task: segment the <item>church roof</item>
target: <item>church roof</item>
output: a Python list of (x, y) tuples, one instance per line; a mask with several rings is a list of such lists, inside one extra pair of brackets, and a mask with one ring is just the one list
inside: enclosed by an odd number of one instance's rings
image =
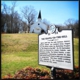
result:
[(38, 19), (41, 19), (41, 9), (39, 12)]

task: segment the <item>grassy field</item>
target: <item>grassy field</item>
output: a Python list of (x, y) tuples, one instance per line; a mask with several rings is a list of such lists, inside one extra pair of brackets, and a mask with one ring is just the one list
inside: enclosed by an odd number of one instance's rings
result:
[[(26, 33), (28, 34), (2, 34), (1, 37), (1, 75), (2, 77), (7, 74), (12, 74), (12, 75), (19, 70), (28, 66), (33, 67), (37, 67), (41, 69), (47, 69), (49, 72), (49, 69), (47, 67), (39, 65), (38, 62), (38, 35), (36, 34)], [(74, 62), (76, 66), (78, 66), (78, 62), (79, 56), (78, 58), (79, 52), (78, 54), (78, 49), (79, 45), (78, 47), (79, 41), (78, 43), (78, 38), (74, 39), (74, 61), (76, 62)]]

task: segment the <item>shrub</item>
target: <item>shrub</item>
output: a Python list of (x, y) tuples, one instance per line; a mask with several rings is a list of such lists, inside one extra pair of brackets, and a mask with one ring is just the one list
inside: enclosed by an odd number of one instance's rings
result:
[[(42, 70), (38, 68), (35, 68), (27, 67), (25, 68), (21, 70), (20, 70), (13, 75), (15, 76), (12, 76), (9, 74), (3, 77), (3, 79), (51, 79), (50, 74), (47, 70)], [(61, 69), (56, 69), (56, 79), (79, 79), (79, 67), (75, 67), (73, 71), (71, 70), (63, 69), (65, 70)]]
[(56, 70), (56, 79), (79, 79), (79, 67), (76, 66), (74, 69), (75, 70), (71, 70), (63, 69), (65, 70), (61, 69), (63, 70), (57, 69)]
[(34, 68), (28, 67), (26, 68), (25, 68), (21, 70), (20, 70), (16, 73), (15, 74), (13, 77), (10, 75), (3, 76), (5, 77), (2, 79), (50, 79), (50, 76), (48, 71), (44, 70), (40, 70), (39, 68)]

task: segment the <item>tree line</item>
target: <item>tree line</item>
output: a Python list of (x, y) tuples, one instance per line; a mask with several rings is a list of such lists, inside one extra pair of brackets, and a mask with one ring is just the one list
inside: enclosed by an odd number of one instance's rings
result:
[[(29, 6), (25, 6), (25, 7), (21, 9), (21, 14), (20, 14), (15, 10), (16, 6), (16, 2), (12, 2), (12, 6), (8, 6), (4, 3), (1, 4), (1, 8), (2, 6), (1, 11), (1, 32), (12, 33), (18, 33), (19, 31), (23, 31), (27, 32), (25, 31), (29, 32), (30, 29), (30, 25), (34, 23), (36, 18), (34, 17), (36, 17), (36, 13), (35, 9), (31, 6), (27, 7)], [(23, 20), (23, 18), (21, 18), (24, 17), (25, 20)], [(22, 15), (22, 17), (20, 16)]]
[[(37, 13), (36, 10), (31, 6), (26, 6), (21, 9), (21, 13), (20, 14), (15, 10), (16, 6), (16, 2), (14, 2), (16, 1), (12, 2), (12, 6), (8, 6), (4, 3), (1, 4), (1, 32), (4, 33), (2, 32), (11, 33), (18, 33), (20, 31), (24, 31), (25, 33), (28, 32), (29, 34), (30, 29), (30, 25), (34, 23), (36, 21), (37, 15), (36, 17)], [(79, 37), (79, 20), (69, 19), (66, 21), (65, 20), (65, 24), (64, 22), (65, 26), (61, 25), (57, 25), (57, 24), (54, 26), (58, 27), (59, 30), (66, 29), (73, 29), (74, 37)], [(49, 25), (47, 20), (43, 20), (43, 23), (47, 25), (47, 26), (51, 25), (50, 24)], [(23, 20), (24, 17), (25, 20)]]
[(67, 21), (66, 20), (64, 24), (66, 25), (62, 26), (64, 25), (56, 25), (57, 28), (58, 26), (59, 31), (63, 30), (64, 29), (72, 29), (73, 31), (73, 37), (79, 37), (79, 20), (69, 19)]

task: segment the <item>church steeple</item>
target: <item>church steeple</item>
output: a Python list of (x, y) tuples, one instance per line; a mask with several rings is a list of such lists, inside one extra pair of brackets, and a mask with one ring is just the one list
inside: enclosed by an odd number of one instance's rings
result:
[(38, 17), (38, 21), (41, 21), (41, 11), (40, 9)]

